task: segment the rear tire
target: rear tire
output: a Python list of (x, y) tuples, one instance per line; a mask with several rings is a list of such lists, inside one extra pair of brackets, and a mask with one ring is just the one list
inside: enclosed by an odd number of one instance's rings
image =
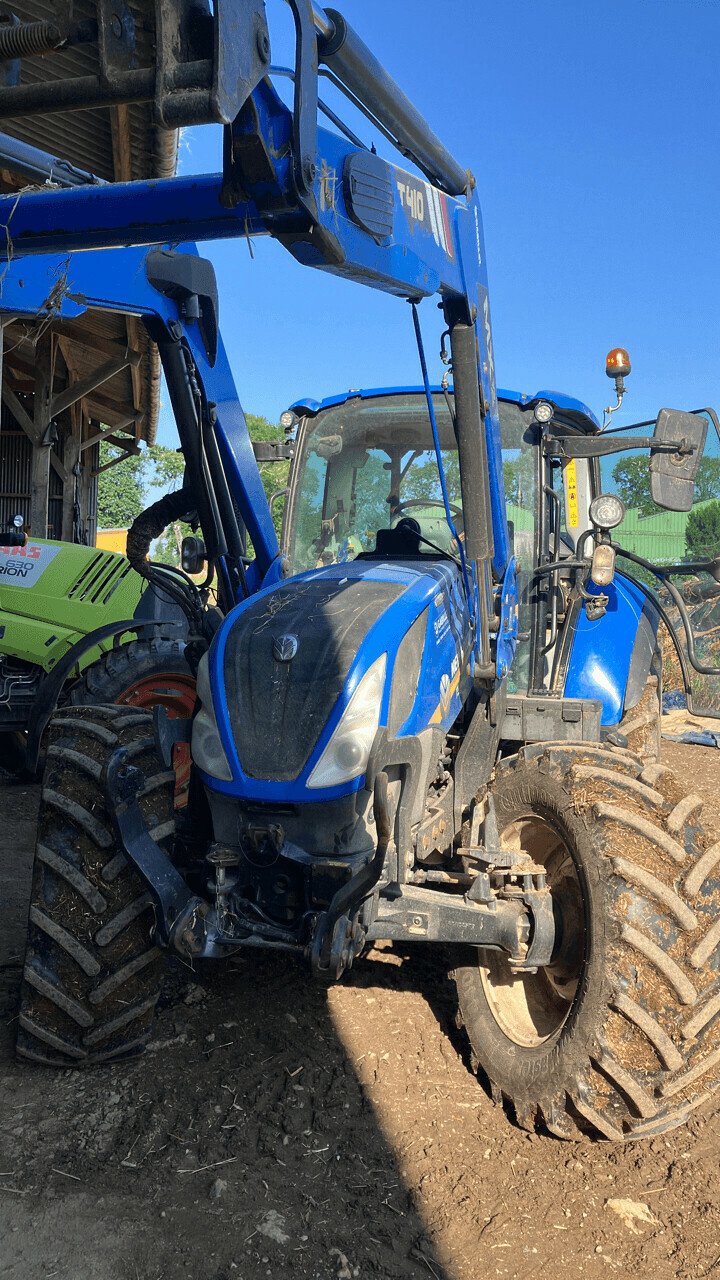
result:
[(51, 722), (39, 818), (17, 1041), (18, 1056), (48, 1065), (78, 1067), (134, 1055), (143, 1050), (151, 1028), (161, 977), (160, 953), (153, 941), (154, 912), (145, 883), (118, 848), (105, 798), (102, 775), (105, 764), (117, 747), (127, 747), (133, 764), (147, 777), (139, 804), (149, 831), (169, 852), (174, 832), (174, 773), (166, 769), (155, 744), (151, 714), (134, 708), (98, 707), (61, 710)]
[(662, 1133), (684, 1122), (720, 1082), (720, 843), (711, 846), (700, 825), (701, 801), (683, 793), (668, 770), (644, 764), (629, 752), (589, 746), (558, 745), (526, 749), (501, 765), (492, 789), (503, 844), (526, 851), (548, 868), (548, 882), (566, 932), (551, 966), (535, 975), (514, 976), (499, 953), (467, 952), (455, 971), (460, 1011), (478, 1067), (497, 1102), (512, 1105), (519, 1123), (526, 1128), (544, 1127), (561, 1138), (600, 1137), (618, 1141)]

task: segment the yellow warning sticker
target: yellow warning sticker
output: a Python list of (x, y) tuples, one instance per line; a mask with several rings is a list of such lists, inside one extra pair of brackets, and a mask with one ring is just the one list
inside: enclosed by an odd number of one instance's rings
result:
[(565, 467), (564, 476), (566, 491), (568, 527), (573, 530), (579, 528), (579, 507), (577, 477), (577, 465), (575, 459), (570, 459)]

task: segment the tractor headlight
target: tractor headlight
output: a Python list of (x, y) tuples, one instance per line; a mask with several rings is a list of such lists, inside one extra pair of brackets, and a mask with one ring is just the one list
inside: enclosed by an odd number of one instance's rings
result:
[(199, 663), (196, 684), (197, 694), (201, 707), (194, 719), (192, 731), (192, 759), (205, 773), (220, 780), (231, 781), (232, 773), (220, 737), (215, 715), (211, 692), (208, 668), (208, 654), (204, 653)]
[(552, 420), (554, 413), (554, 407), (550, 402), (541, 400), (534, 407), (534, 416), (537, 422), (544, 425), (548, 423)]
[(625, 505), (616, 494), (604, 493), (593, 499), (589, 508), (589, 517), (592, 524), (597, 528), (608, 530), (615, 528), (623, 521), (626, 511)]
[(363, 774), (366, 770), (374, 738), (378, 728), (385, 681), (387, 655), (383, 654), (373, 664), (362, 679), (354, 693), (339, 723), (308, 780), (307, 787), (312, 788), (331, 787), (347, 782)]

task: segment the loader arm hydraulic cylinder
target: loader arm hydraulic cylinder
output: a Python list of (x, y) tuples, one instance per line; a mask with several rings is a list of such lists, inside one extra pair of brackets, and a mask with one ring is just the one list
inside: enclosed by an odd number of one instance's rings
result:
[(472, 175), (458, 163), (429, 127), (424, 119), (366, 45), (338, 11), (332, 9), (324, 10), (313, 3), (313, 18), (319, 37), (319, 59), (361, 103), (372, 103), (372, 113), (378, 121), (394, 138), (401, 153), (412, 159), (434, 184), (453, 196), (464, 194), (473, 183)]

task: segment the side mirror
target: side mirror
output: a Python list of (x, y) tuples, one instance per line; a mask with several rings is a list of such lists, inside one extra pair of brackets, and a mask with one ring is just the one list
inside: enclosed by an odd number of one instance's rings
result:
[(199, 575), (203, 570), (207, 560), (207, 554), (205, 545), (201, 537), (187, 536), (182, 539), (181, 548), (181, 566), (185, 573), (192, 575)]
[(705, 445), (708, 426), (707, 419), (701, 415), (662, 408), (657, 418), (650, 455), (650, 475), (652, 500), (659, 506), (672, 511), (686, 512), (692, 509), (694, 495), (694, 485)]

